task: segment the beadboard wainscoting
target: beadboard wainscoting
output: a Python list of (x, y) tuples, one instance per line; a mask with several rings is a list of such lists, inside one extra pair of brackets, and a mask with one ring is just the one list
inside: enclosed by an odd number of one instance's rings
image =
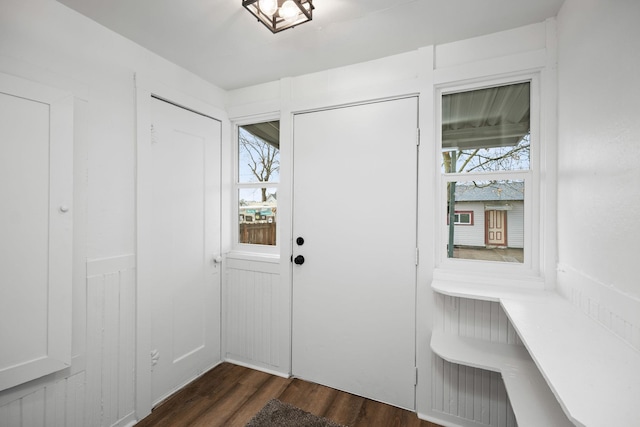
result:
[(566, 265), (558, 264), (558, 292), (583, 312), (601, 324), (630, 345), (636, 350), (640, 352), (640, 300), (625, 294), (611, 286), (607, 286), (593, 278), (586, 275)]
[(288, 331), (287, 319), (289, 315), (288, 301), (281, 282), (280, 267), (279, 261), (260, 261), (237, 258), (228, 255), (225, 261), (225, 277), (223, 288), (223, 318), (224, 356), (226, 360), (262, 370), (283, 374), (288, 370), (288, 353), (283, 347), (283, 332)]
[(87, 385), (87, 419), (86, 426), (119, 426), (134, 420), (135, 366), (135, 312), (136, 308), (135, 287), (135, 257), (131, 255), (119, 257), (87, 262)]
[[(86, 346), (80, 354), (74, 355), (71, 368), (0, 393), (0, 427), (90, 427), (123, 426), (134, 422), (135, 290), (135, 258), (132, 254), (117, 257), (87, 261), (86, 288), (75, 287), (75, 291), (83, 292), (86, 296)], [(84, 328), (85, 319), (73, 319), (74, 328)]]
[[(482, 425), (500, 427), (516, 427), (516, 420), (500, 373), (449, 362), (434, 354), (432, 365), (432, 407), (435, 412), (469, 421), (463, 425)], [(499, 303), (447, 296), (435, 293), (434, 330), (453, 335), (489, 341), (490, 342), (522, 346), (520, 339)]]
[(5, 427), (60, 426), (69, 427), (84, 427), (85, 404), (86, 400), (85, 393), (85, 370), (76, 374), (57, 380), (48, 381), (45, 385), (36, 386), (34, 391), (31, 386), (26, 393), (19, 393), (20, 397), (0, 406), (0, 426)]

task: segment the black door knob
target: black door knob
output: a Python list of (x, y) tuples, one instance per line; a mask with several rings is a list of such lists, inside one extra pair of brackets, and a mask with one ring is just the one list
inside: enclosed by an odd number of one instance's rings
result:
[(297, 237), (296, 240), (297, 245), (301, 246), (302, 245), (304, 244), (304, 238), (302, 237)]
[(298, 265), (302, 265), (305, 261), (305, 260), (304, 256), (300, 255), (299, 255), (295, 257), (294, 262), (294, 263)]

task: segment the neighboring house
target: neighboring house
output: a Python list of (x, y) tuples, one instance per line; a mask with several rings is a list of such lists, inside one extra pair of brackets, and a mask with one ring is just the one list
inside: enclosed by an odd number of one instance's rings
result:
[(277, 196), (274, 194), (270, 194), (265, 202), (247, 202), (247, 205), (241, 205), (239, 208), (239, 219), (240, 223), (251, 222), (258, 222), (256, 221), (271, 223), (275, 222), (277, 209)]
[(455, 190), (455, 217), (454, 246), (524, 248), (524, 182), (510, 182), (508, 183), (494, 183), (486, 185), (478, 184), (457, 184)]
[(263, 204), (246, 206), (240, 207), (239, 219), (241, 223), (250, 222), (256, 222), (256, 221), (272, 223), (275, 219), (276, 211), (275, 206), (265, 203)]

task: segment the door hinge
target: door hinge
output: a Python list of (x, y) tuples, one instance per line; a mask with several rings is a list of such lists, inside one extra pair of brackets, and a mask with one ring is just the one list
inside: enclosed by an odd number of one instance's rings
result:
[(416, 136), (416, 145), (419, 146), (420, 146), (420, 128), (417, 128), (416, 131), (417, 131)]
[(416, 248), (415, 251), (415, 265), (418, 266), (419, 264), (419, 248)]
[(418, 369), (419, 368), (415, 367), (415, 377), (414, 386), (417, 386), (418, 384)]

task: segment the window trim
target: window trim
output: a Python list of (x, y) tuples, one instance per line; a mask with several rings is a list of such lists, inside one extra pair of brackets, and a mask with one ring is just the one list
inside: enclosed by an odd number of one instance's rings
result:
[[(517, 74), (505, 77), (479, 79), (468, 82), (457, 81), (440, 84), (435, 87), (435, 122), (436, 140), (434, 157), (438, 186), (438, 202), (436, 206), (437, 235), (436, 252), (436, 268), (465, 275), (479, 273), (495, 275), (511, 275), (539, 277), (541, 269), (541, 247), (543, 227), (540, 223), (541, 200), (540, 195), (540, 180), (542, 164), (540, 156), (544, 142), (541, 138), (541, 80), (539, 72)], [(519, 83), (530, 81), (530, 137), (532, 142), (530, 150), (530, 166), (528, 170), (519, 170), (490, 172), (444, 173), (441, 166), (442, 156), (442, 96), (448, 94)], [(448, 258), (446, 248), (448, 243), (447, 182), (457, 182), (489, 179), (501, 180), (523, 180), (526, 189), (524, 200), (524, 263), (510, 263)]]

